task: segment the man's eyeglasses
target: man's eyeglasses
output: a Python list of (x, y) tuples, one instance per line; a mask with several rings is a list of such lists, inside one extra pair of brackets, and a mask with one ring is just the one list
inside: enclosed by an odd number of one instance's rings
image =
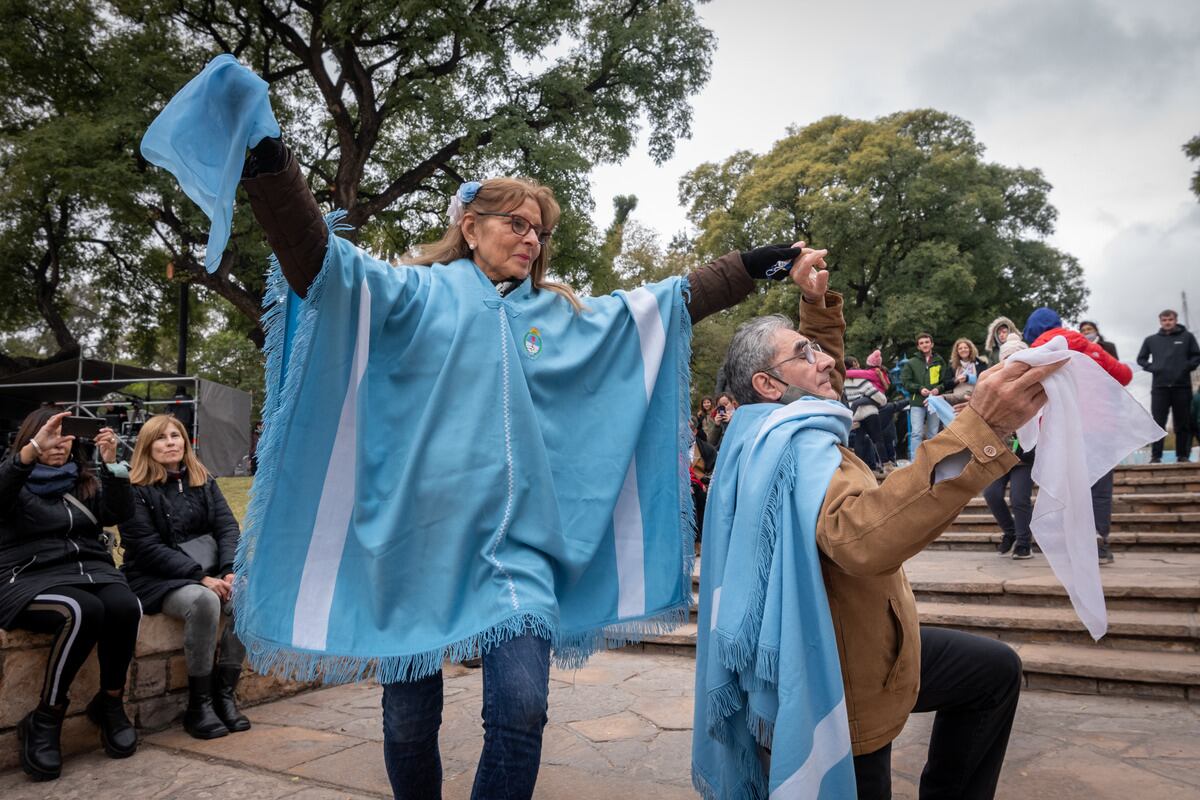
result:
[(815, 342), (808, 340), (799, 340), (796, 345), (797, 350), (796, 354), (788, 358), (782, 360), (772, 365), (761, 371), (769, 373), (786, 363), (803, 357), (810, 365), (815, 364), (817, 360), (817, 355), (823, 352), (822, 348)]
[(473, 213), (482, 216), (488, 216), (505, 217), (509, 219), (513, 233), (520, 237), (524, 237), (532, 228), (535, 232), (539, 246), (545, 246), (552, 234), (552, 230), (533, 225), (530, 221), (519, 215), (507, 212), (483, 212), (477, 211)]

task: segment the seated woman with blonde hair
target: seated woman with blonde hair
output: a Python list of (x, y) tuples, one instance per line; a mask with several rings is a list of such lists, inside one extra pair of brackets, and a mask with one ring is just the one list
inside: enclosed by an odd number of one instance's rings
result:
[(131, 587), (138, 596), (147, 614), (162, 612), (184, 621), (184, 647), (188, 673), (189, 698), (183, 726), (194, 738), (209, 739), (249, 729), (251, 722), (236, 709), (235, 693), (246, 651), (234, 632), (232, 618), (220, 631), (221, 612), (230, 615), (234, 560), (240, 528), (218, 486), (193, 451), (181, 421), (171, 415), (156, 415), (146, 422), (136, 442), (130, 476), (135, 498), (133, 517), (119, 527), (125, 551), (124, 571)]

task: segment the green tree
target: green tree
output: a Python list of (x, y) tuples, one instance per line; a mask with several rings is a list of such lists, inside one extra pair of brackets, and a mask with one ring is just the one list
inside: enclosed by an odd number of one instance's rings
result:
[[(913, 335), (927, 329), (945, 346), (960, 335), (981, 342), (987, 323), (1000, 313), (1020, 320), (1038, 305), (1053, 305), (1067, 319), (1083, 311), (1087, 294), (1077, 260), (1045, 243), (1057, 214), (1046, 198), (1050, 187), (1038, 170), (988, 163), (969, 122), (942, 112), (917, 109), (866, 122), (833, 115), (790, 133), (762, 156), (739, 151), (724, 162), (702, 164), (680, 180), (680, 197), (698, 231), (694, 247), (707, 258), (767, 242), (805, 241), (829, 249), (834, 287), (845, 295), (848, 353), (864, 354), (880, 345), (893, 356), (910, 349)], [(795, 317), (797, 296), (793, 287), (781, 286), (768, 289), (726, 318), (725, 327), (752, 314), (781, 311)]]
[[(380, 0), (155, 0), (135, 3), (130, 0), (0, 0), (0, 82), (7, 102), (0, 112), (0, 256), (21, 269), (5, 269), (0, 290), (0, 333), (46, 324), (55, 332), (56, 350), (41, 357), (63, 357), (78, 348), (79, 333), (63, 324), (74, 286), (107, 283), (130, 325), (154, 326), (165, 297), (164, 265), (223, 298), (246, 320), (256, 341), (266, 248), (243, 203), (238, 209), (229, 246), (213, 276), (201, 268), (207, 223), (166, 174), (148, 167), (136, 152), (141, 133), (170, 96), (215, 53), (232, 52), (270, 82), (274, 109), (318, 197), (327, 208), (344, 208), (363, 241), (385, 256), (402, 252), (443, 226), (446, 199), (463, 178), (518, 173), (552, 185), (567, 211), (555, 235), (556, 270), (563, 279), (587, 287), (598, 257), (587, 174), (593, 165), (626, 157), (643, 128), (655, 159), (670, 157), (676, 139), (690, 134), (690, 98), (707, 79), (715, 39), (700, 23), (692, 0), (532, 0), (520, 3), (454, 0), (397, 3)], [(0, 356), (0, 371), (29, 366)]]
[[(1187, 142), (1183, 147), (1186, 156), (1191, 160), (1200, 160), (1200, 135), (1197, 135)], [(1192, 174), (1191, 189), (1197, 196), (1200, 200), (1200, 167)]]

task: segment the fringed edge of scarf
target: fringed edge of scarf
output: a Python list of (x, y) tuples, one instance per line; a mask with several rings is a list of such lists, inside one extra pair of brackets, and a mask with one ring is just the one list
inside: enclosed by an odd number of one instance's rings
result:
[(692, 785), (704, 800), (765, 800), (768, 796), (768, 781), (757, 753), (752, 749), (737, 746), (738, 773), (741, 778), (735, 786), (716, 787), (710, 783), (693, 762), (692, 769)]
[[(295, 404), (316, 324), (317, 309), (333, 259), (333, 246), (327, 246), (322, 266), (306, 293), (293, 342), (292, 355), (301, 357), (286, 374), (284, 385), (280, 387), (280, 377), (284, 371), (288, 285), (277, 257), (273, 254), (269, 257), (261, 322), (267, 337), (263, 349), (265, 360), (265, 396), (262, 412), (263, 428), (257, 448), (259, 466), (250, 493), (250, 499), (235, 555), (234, 569), (236, 586), (243, 587), (254, 556), (262, 520), (276, 485), (279, 457), (282, 448), (285, 427), (276, 420), (291, 418), (290, 411)], [(336, 210), (325, 216), (330, 244), (338, 231), (351, 230), (352, 226), (339, 223), (346, 215), (345, 210)], [(246, 591), (234, 590), (235, 630), (244, 641), (252, 635), (242, 627), (245, 614), (237, 613), (240, 598), (246, 597)]]
[(770, 488), (760, 515), (759, 532), (756, 550), (756, 577), (747, 604), (747, 611), (734, 632), (729, 633), (718, 627), (713, 638), (720, 661), (728, 670), (741, 674), (757, 674), (757, 666), (761, 663), (769, 674), (772, 662), (777, 675), (777, 653), (772, 660), (770, 653), (759, 654), (758, 638), (764, 611), (765, 596), (784, 500), (791, 495), (795, 474), (795, 458), (791, 448), (786, 448), (776, 467)]
[(245, 643), (250, 665), (257, 673), (308, 682), (318, 681), (327, 684), (340, 684), (372, 679), (384, 684), (419, 680), (437, 673), (446, 661), (457, 663), (488, 651), (493, 647), (521, 635), (532, 634), (542, 638), (552, 639), (553, 624), (541, 614), (523, 613), (508, 618), (480, 632), (444, 646), (420, 653), (403, 655), (363, 657), (305, 651), (251, 636)]
[(685, 305), (690, 296), (690, 285), (684, 277), (680, 282), (680, 301), (683, 306), (679, 315), (679, 341), (677, 357), (677, 387), (679, 403), (678, 426), (679, 454), (678, 479), (683, 559), (683, 590), (688, 610), (696, 605), (692, 589), (692, 579), (695, 560), (695, 542), (698, 530), (689, 469), (693, 437), (689, 423), (691, 412), (691, 355), (692, 321)]
[(642, 641), (646, 638), (668, 633), (689, 619), (690, 604), (682, 603), (672, 607), (636, 620), (626, 620), (619, 623), (572, 633), (557, 632), (552, 638), (553, 660), (556, 666), (562, 669), (580, 669), (592, 655), (599, 651), (619, 648)]

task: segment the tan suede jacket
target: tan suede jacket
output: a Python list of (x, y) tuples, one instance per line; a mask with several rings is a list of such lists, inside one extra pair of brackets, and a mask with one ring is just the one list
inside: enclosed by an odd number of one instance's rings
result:
[[(920, 672), (920, 638), (916, 601), (901, 565), (945, 531), (964, 506), (986, 486), (1009, 471), (1019, 460), (979, 415), (968, 408), (945, 430), (922, 444), (913, 463), (878, 483), (871, 470), (846, 447), (841, 448), (843, 458), (828, 487), (817, 525), (818, 548), (840, 657), (854, 755), (871, 753), (890, 743), (900, 733), (917, 698)], [(831, 380), (839, 392), (844, 375), (844, 324), (841, 295), (827, 293), (825, 308), (802, 301), (799, 332), (820, 344), (837, 361), (837, 375)], [(948, 475), (934, 475), (939, 463)]]

